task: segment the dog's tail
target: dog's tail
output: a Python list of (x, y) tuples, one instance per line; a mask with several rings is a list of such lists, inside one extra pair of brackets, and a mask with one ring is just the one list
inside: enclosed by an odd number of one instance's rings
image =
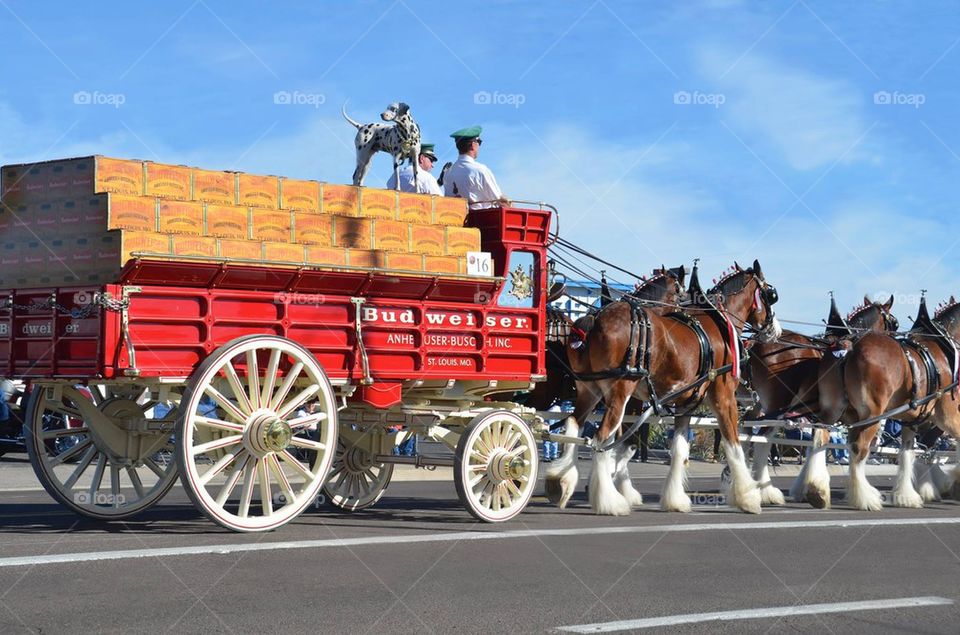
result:
[(362, 125), (362, 124), (352, 119), (347, 115), (346, 111), (346, 107), (347, 101), (345, 101), (342, 107), (342, 114), (346, 121), (355, 127), (359, 129)]

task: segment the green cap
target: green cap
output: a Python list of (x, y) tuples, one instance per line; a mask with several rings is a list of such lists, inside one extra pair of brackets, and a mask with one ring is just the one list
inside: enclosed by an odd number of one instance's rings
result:
[(482, 130), (481, 126), (478, 125), (469, 127), (453, 132), (450, 136), (456, 140), (463, 139), (471, 139), (480, 137)]
[(420, 155), (426, 155), (436, 161), (437, 157), (435, 153), (435, 144), (431, 143), (422, 143), (420, 147)]

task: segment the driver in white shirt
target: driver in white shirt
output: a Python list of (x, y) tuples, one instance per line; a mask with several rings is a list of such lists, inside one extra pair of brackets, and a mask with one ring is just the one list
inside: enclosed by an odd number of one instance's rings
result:
[(480, 209), (497, 206), (509, 202), (503, 195), (493, 174), (488, 167), (476, 160), (482, 141), (480, 137), (482, 129), (479, 125), (456, 131), (450, 135), (455, 141), (460, 156), (444, 173), (444, 192), (446, 196), (466, 198), (471, 209)]
[[(419, 168), (417, 172), (416, 183), (414, 183), (413, 168), (409, 162), (399, 169), (400, 191), (437, 195), (443, 195), (436, 179), (430, 172), (437, 160), (435, 152), (435, 144), (421, 144), (419, 158)], [(396, 175), (392, 174), (386, 184), (387, 189), (396, 189)]]

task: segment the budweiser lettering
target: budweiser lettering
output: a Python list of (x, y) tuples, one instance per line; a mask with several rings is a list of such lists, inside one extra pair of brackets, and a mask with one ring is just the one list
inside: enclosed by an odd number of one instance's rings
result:
[[(363, 323), (382, 324), (405, 324), (412, 325), (417, 324), (415, 311), (411, 309), (398, 309), (367, 306), (363, 306), (361, 315)], [(427, 326), (442, 327), (478, 327), (478, 318), (471, 312), (460, 313), (435, 311), (426, 311), (425, 316)], [(529, 318), (503, 315), (487, 315), (484, 319), (484, 326), (493, 328), (522, 330), (531, 328), (531, 322)]]

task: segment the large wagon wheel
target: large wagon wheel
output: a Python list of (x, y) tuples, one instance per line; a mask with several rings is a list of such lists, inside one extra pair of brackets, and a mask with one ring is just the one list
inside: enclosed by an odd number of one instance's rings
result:
[(128, 518), (156, 504), (171, 488), (176, 481), (177, 471), (173, 460), (172, 423), (149, 422), (160, 418), (156, 391), (138, 384), (113, 384), (84, 387), (40, 384), (32, 390), (26, 410), (25, 441), (32, 466), (44, 489), (54, 498), (73, 511), (84, 516), (105, 520), (114, 520)]
[(348, 447), (342, 439), (338, 443), (337, 453), (328, 479), (323, 488), (332, 505), (347, 511), (356, 511), (372, 506), (381, 498), (389, 483), (394, 470), (394, 465), (376, 462), (371, 452), (366, 449), (355, 446)]
[(517, 415), (508, 411), (498, 410), (479, 415), (467, 426), (458, 443), (455, 455), (454, 480), (460, 500), (474, 517), (485, 522), (503, 522), (519, 514), (528, 504), (537, 480), (538, 454), (536, 441), (528, 425)]
[[(268, 335), (255, 335), (237, 338), (214, 351), (192, 374), (184, 394), (177, 429), (176, 457), (187, 493), (199, 509), (213, 521), (229, 529), (247, 532), (269, 530), (289, 522), (315, 501), (333, 460), (337, 437), (337, 410), (335, 394), (322, 368), (309, 350), (285, 338)], [(298, 409), (310, 400), (318, 401), (315, 413), (297, 417)]]

